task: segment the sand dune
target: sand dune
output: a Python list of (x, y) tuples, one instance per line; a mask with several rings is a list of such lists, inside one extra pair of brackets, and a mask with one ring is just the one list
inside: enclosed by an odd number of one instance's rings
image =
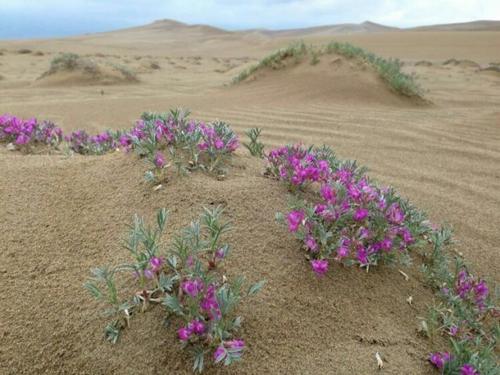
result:
[[(448, 59), (475, 61), (482, 66), (500, 60), (499, 31), (377, 31), (378, 25), (364, 24), (370, 31), (335, 36), (386, 56), (403, 58), (406, 73), (415, 73), (432, 105), (420, 107), (394, 94), (366, 67), (336, 56), (321, 57), (315, 66), (306, 61), (278, 70), (263, 70), (247, 82), (231, 85), (233, 76), (303, 32), (271, 35), (258, 31), (236, 32), (162, 21), (144, 27), (56, 40), (0, 42), (0, 112), (55, 121), (67, 131), (81, 128), (93, 133), (107, 129), (127, 129), (142, 111), (161, 111), (180, 106), (192, 109), (194, 118), (227, 120), (239, 134), (252, 127), (261, 127), (267, 148), (293, 142), (331, 145), (342, 158), (355, 159), (369, 167), (371, 175), (384, 184), (390, 184), (424, 210), (434, 222), (451, 224), (455, 230), (456, 250), (462, 252), (475, 271), (498, 282), (500, 202), (500, 75), (458, 63), (442, 65)], [(411, 279), (406, 283), (396, 268), (384, 267), (365, 273), (352, 268), (337, 267), (325, 281), (312, 276), (295, 240), (274, 219), (275, 212), (285, 209), (288, 197), (283, 187), (262, 177), (263, 164), (240, 150), (225, 182), (200, 174), (176, 178), (156, 193), (143, 181), (144, 161), (120, 152), (98, 157), (54, 155), (23, 155), (0, 146), (0, 227), (4, 231), (0, 247), (0, 272), (5, 302), (0, 307), (0, 374), (61, 373), (118, 374), (191, 373), (185, 357), (179, 356), (174, 335), (158, 324), (163, 316), (159, 308), (137, 318), (116, 347), (102, 341), (103, 318), (97, 315), (98, 306), (82, 287), (92, 266), (123, 261), (126, 254), (121, 245), (133, 212), (150, 217), (160, 206), (172, 209), (170, 235), (191, 221), (205, 205), (224, 204), (236, 228), (229, 237), (234, 247), (227, 269), (252, 279), (267, 278), (268, 285), (252, 304), (243, 303), (244, 333), (249, 349), (243, 362), (228, 370), (209, 369), (208, 374), (306, 373), (317, 374), (368, 374), (377, 372), (374, 352), (381, 352), (387, 362), (383, 374), (434, 374), (425, 359), (429, 351), (444, 342), (431, 343), (416, 334), (419, 316), (424, 316), (433, 297), (430, 290), (423, 287), (417, 264), (406, 270)], [(33, 84), (49, 67), (51, 60), (63, 51), (77, 53), (102, 65), (119, 63), (138, 73), (139, 83), (132, 85), (74, 85), (74, 79), (58, 86)], [(330, 41), (329, 30), (320, 28), (304, 38), (308, 43)], [(43, 51), (43, 56), (16, 53), (20, 48)], [(413, 306), (405, 301), (412, 294)], [(430, 64), (413, 64), (424, 59)]]

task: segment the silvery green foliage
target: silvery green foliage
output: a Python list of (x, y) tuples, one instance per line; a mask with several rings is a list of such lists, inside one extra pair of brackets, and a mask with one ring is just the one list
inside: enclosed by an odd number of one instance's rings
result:
[[(163, 247), (160, 241), (166, 227), (168, 213), (164, 208), (158, 212), (155, 225), (149, 227), (141, 217), (134, 216), (126, 246), (133, 260), (131, 263), (112, 267), (103, 267), (92, 271), (92, 277), (85, 285), (91, 295), (108, 306), (104, 313), (113, 319), (105, 328), (105, 335), (110, 342), (116, 343), (123, 328), (130, 326), (130, 319), (136, 314), (147, 311), (151, 304), (161, 304), (166, 310), (167, 321), (178, 325), (177, 334), (181, 347), (192, 352), (194, 359), (193, 370), (201, 372), (207, 362), (207, 358), (212, 358), (212, 363), (229, 365), (241, 358), (245, 348), (245, 343), (237, 334), (243, 319), (235, 313), (238, 305), (244, 297), (255, 295), (264, 285), (263, 281), (244, 287), (245, 281), (243, 277), (237, 277), (231, 281), (227, 280), (220, 268), (230, 249), (229, 245), (222, 242), (222, 238), (231, 228), (229, 223), (222, 220), (223, 210), (220, 206), (212, 209), (205, 209), (199, 219), (193, 222), (173, 238), (169, 246)], [(119, 295), (118, 284), (124, 279), (117, 276), (132, 274), (136, 291), (131, 297), (124, 298)]]

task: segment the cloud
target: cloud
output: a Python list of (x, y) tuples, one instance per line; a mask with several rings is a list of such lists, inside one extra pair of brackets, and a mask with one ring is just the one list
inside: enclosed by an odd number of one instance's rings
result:
[(369, 20), (394, 26), (406, 27), (427, 24), (460, 22), (478, 19), (500, 19), (500, 1), (496, 0), (305, 0), (248, 0), (244, 2), (227, 0), (74, 0), (0, 0), (0, 38), (13, 37), (55, 36), (107, 30), (144, 24), (160, 18), (170, 18), (189, 23), (203, 23), (230, 29), (261, 28), (281, 29), (340, 23), (356, 23)]

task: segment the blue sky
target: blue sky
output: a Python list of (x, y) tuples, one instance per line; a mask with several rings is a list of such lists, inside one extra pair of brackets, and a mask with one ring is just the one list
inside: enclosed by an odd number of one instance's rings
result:
[(189, 23), (204, 23), (228, 29), (263, 28), (278, 29), (304, 27), (329, 24), (357, 22), (368, 20), (393, 26), (405, 27), (429, 24), (459, 22), (481, 19), (500, 19), (500, 0), (247, 0), (242, 1), (218, 0), (0, 0), (0, 39), (62, 36), (109, 30), (145, 24), (157, 19), (169, 18)]

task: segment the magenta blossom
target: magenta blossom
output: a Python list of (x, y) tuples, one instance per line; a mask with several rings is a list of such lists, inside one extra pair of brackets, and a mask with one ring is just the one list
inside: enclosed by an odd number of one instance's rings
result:
[(313, 237), (312, 235), (307, 235), (305, 240), (305, 244), (308, 249), (313, 252), (316, 252), (318, 248), (318, 245), (316, 241)]
[(151, 258), (149, 263), (153, 272), (158, 272), (161, 268), (164, 263), (164, 262), (163, 258), (154, 256), (154, 257)]
[(470, 364), (464, 364), (460, 369), (460, 375), (479, 375), (479, 372)]
[(188, 280), (183, 282), (181, 286), (182, 286), (183, 291), (192, 297), (196, 297), (203, 287), (202, 282), (198, 280)]
[(289, 231), (291, 232), (295, 232), (297, 231), (299, 226), (304, 218), (304, 212), (302, 211), (296, 210), (290, 212), (287, 217), (288, 221)]
[(158, 168), (160, 169), (164, 167), (166, 163), (165, 162), (165, 158), (164, 156), (160, 151), (156, 152), (154, 159), (154, 165)]
[(386, 214), (388, 219), (391, 223), (399, 225), (400, 224), (404, 221), (405, 217), (404, 213), (400, 207), (398, 203), (394, 203), (389, 206), (389, 207)]
[(318, 260), (313, 260), (311, 261), (311, 265), (313, 270), (316, 274), (319, 277), (323, 276), (328, 271), (328, 267), (329, 265), (328, 260), (324, 259), (320, 259)]
[(182, 341), (188, 341), (190, 336), (192, 332), (187, 328), (186, 327), (182, 327), (177, 331), (178, 333), (178, 338)]
[(226, 349), (222, 345), (218, 347), (217, 348), (214, 353), (214, 359), (215, 363), (218, 363), (225, 359), (225, 358), (227, 355)]
[(434, 352), (436, 353), (431, 353), (429, 357), (429, 360), (436, 368), (441, 369), (443, 368), (445, 364), (451, 360), (451, 355), (447, 352)]
[(189, 325), (189, 326), (194, 334), (195, 333), (197, 335), (202, 335), (205, 331), (205, 327), (204, 323), (199, 320), (193, 320)]
[(225, 342), (225, 345), (230, 349), (234, 350), (238, 350), (240, 351), (244, 349), (245, 345), (244, 340), (242, 339), (236, 339), (229, 341)]
[(366, 217), (367, 219), (368, 213), (369, 213), (367, 209), (363, 208), (359, 208), (354, 212), (353, 219), (356, 221), (363, 221)]

